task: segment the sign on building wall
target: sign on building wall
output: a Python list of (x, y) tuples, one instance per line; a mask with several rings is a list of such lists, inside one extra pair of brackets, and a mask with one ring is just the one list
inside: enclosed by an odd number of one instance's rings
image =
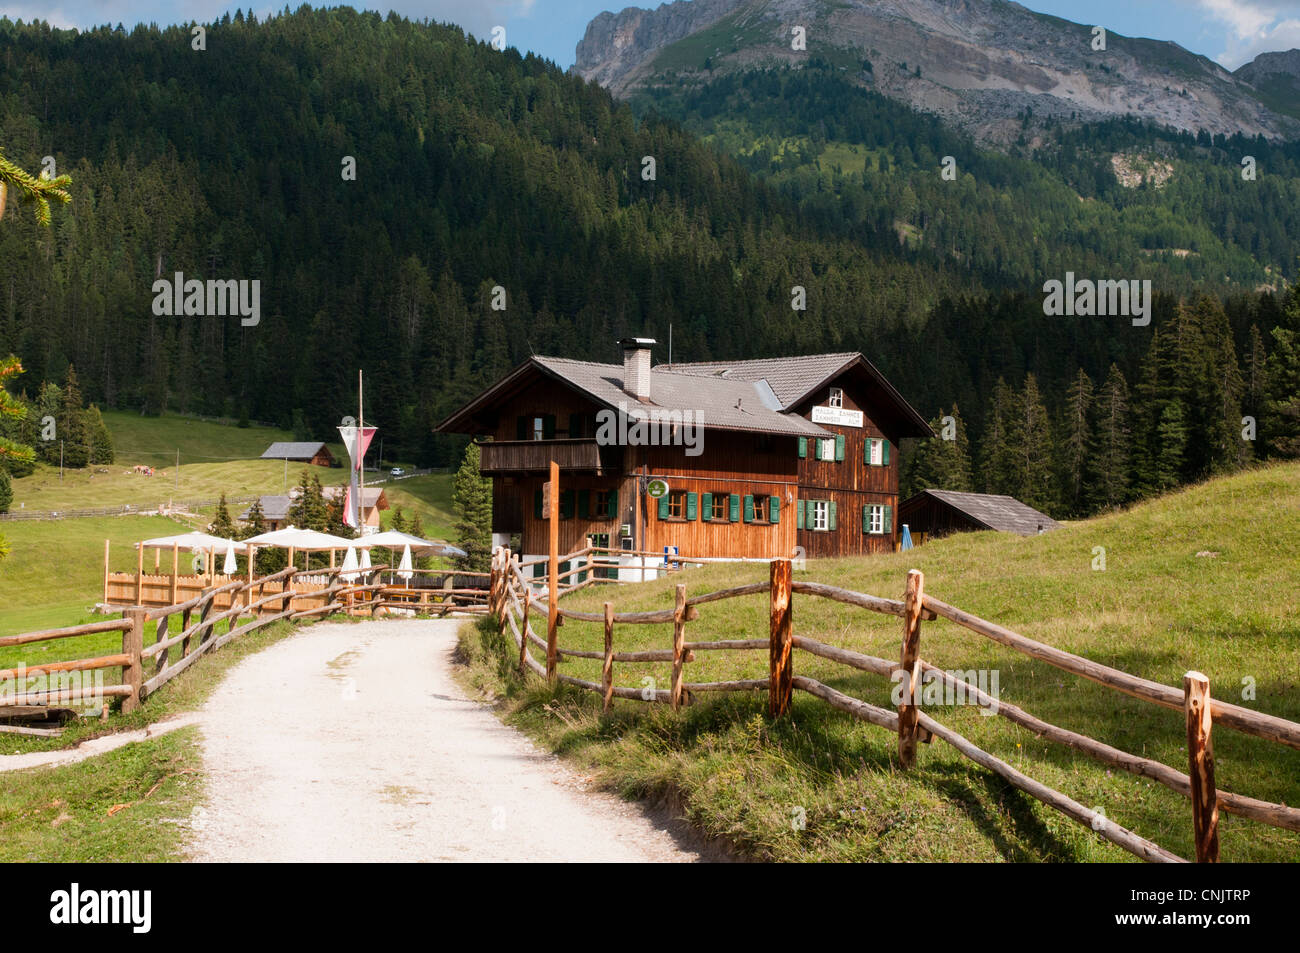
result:
[(821, 406), (814, 406), (812, 410), (812, 422), (819, 424), (828, 424), (861, 428), (864, 424), (864, 413), (860, 411), (841, 408)]
[(542, 492), (542, 520), (549, 520), (551, 515), (552, 495), (552, 484), (549, 480), (543, 483)]

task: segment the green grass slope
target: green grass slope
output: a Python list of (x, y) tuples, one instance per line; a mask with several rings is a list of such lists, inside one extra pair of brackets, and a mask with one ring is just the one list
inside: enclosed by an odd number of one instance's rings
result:
[[(960, 535), (901, 554), (809, 562), (799, 577), (901, 599), (908, 568), (924, 570), (927, 593), (1040, 641), (1165, 684), (1178, 685), (1189, 668), (1207, 673), (1215, 696), (1300, 722), (1300, 590), (1293, 584), (1300, 561), (1300, 465), (1290, 463), (1213, 481), (1133, 508), (1026, 539), (989, 532)], [(494, 627), (478, 627), (461, 639), (478, 685), (510, 696), (511, 719), (594, 768), (610, 786), (632, 796), (675, 796), (704, 831), (730, 839), (755, 856), (786, 860), (1128, 860), (1132, 857), (1022, 794), (938, 741), (922, 747), (915, 771), (897, 770), (895, 737), (797, 692), (792, 718), (773, 724), (766, 719), (766, 695), (704, 699), (681, 715), (620, 701), (609, 718), (586, 693), (563, 692), (558, 706), (549, 691), (520, 683), (497, 658)], [(1186, 771), (1183, 717), (1035, 662), (941, 619), (923, 625), (921, 656), (944, 669), (997, 671), (1001, 698), (1046, 720)], [(1192, 854), (1190, 805), (1154, 782), (1107, 768), (970, 707), (931, 708), (931, 715), (1030, 775), (1185, 857)], [(1220, 727), (1215, 742), (1220, 788), (1288, 804), (1300, 803), (1300, 753)], [(795, 633), (887, 658), (899, 656), (900, 620), (797, 594), (793, 606)], [(597, 610), (607, 598), (622, 612), (668, 607), (678, 582), (697, 594), (765, 578), (764, 565), (708, 567), (639, 586), (586, 590), (565, 602), (574, 609)], [(1300, 836), (1223, 815), (1220, 830), (1224, 860), (1300, 860)], [(688, 640), (767, 637), (765, 595), (702, 606)], [(796, 652), (795, 671), (888, 708), (890, 682)], [(687, 669), (687, 681), (767, 676), (765, 652), (700, 652)], [(626, 626), (616, 629), (617, 649), (671, 647), (670, 626)], [(560, 632), (564, 647), (599, 650), (604, 643), (600, 626), (569, 621)], [(666, 687), (669, 665), (616, 665), (615, 684), (639, 686), (647, 675)], [(562, 671), (599, 681), (600, 662), (571, 659)]]

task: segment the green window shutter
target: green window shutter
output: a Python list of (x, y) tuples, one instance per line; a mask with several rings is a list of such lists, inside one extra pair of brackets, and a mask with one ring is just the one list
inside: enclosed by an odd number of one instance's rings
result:
[(533, 503), (534, 513), (534, 518), (539, 520), (543, 518), (543, 490), (539, 488), (535, 490)]
[(836, 501), (828, 501), (828, 528), (831, 532), (837, 529), (837, 506)]
[(528, 434), (529, 418), (520, 415), (517, 419), (517, 439), (522, 441), (528, 439)]
[(872, 438), (866, 438), (863, 445), (864, 449), (863, 454), (863, 463), (870, 466), (871, 458)]
[(574, 513), (574, 490), (562, 490), (560, 494), (560, 515), (562, 519), (567, 519), (572, 517)]
[(780, 498), (777, 496), (771, 496), (769, 499), (769, 522), (775, 524), (779, 523), (780, 507)]
[(702, 496), (702, 508), (701, 518), (706, 521), (712, 518), (712, 493), (704, 493)]
[(835, 438), (835, 458), (836, 462), (842, 462), (845, 458), (845, 436), (842, 434), (837, 434)]
[(569, 437), (579, 436), (581, 431), (581, 415), (577, 413), (570, 413), (568, 419), (568, 429), (567, 433)]
[(607, 517), (610, 519), (617, 519), (618, 515), (618, 489), (614, 489), (609, 492), (608, 503), (608, 510)]
[(883, 509), (883, 529), (886, 534), (892, 534), (892, 506), (886, 505)]
[[(561, 575), (570, 569), (570, 563), (567, 561), (559, 563), (557, 573)], [(559, 585), (572, 585), (573, 583), (571, 579), (562, 579)]]
[(801, 499), (797, 501), (796, 510), (796, 527), (799, 531), (805, 529), (806, 517), (806, 501)]
[(590, 495), (591, 491), (588, 489), (581, 489), (577, 491), (577, 513), (580, 518), (589, 518), (590, 514)]
[(744, 505), (743, 516), (744, 522), (749, 523), (754, 522), (754, 496), (748, 494), (744, 496), (743, 507)]
[(730, 522), (737, 522), (740, 518), (740, 496), (736, 494), (729, 494), (729, 514)]
[(862, 533), (865, 534), (869, 533), (870, 529), (870, 510), (868, 505), (862, 505)]
[(658, 518), (661, 520), (665, 520), (669, 518), (669, 505), (668, 496), (664, 495), (658, 499)]
[(696, 492), (688, 492), (686, 498), (686, 519), (693, 521), (697, 518), (697, 508), (698, 496)]
[(822, 438), (814, 438), (814, 460), (822, 460)]
[(546, 563), (539, 562), (532, 565), (532, 574), (534, 578), (542, 577), (546, 569)]
[(551, 440), (555, 438), (556, 432), (556, 417), (552, 414), (543, 415), (543, 435), (545, 440)]
[(798, 458), (803, 459), (807, 457), (808, 437), (798, 437)]
[(882, 465), (889, 465), (890, 461), (890, 442), (886, 439), (882, 441)]

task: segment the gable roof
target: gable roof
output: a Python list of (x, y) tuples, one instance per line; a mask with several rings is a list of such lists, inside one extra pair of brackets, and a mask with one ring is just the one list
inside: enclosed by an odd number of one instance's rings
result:
[(623, 390), (624, 366), (536, 355), (434, 428), (440, 431), (466, 432), (476, 414), (523, 382), (529, 374), (539, 372), (564, 383), (610, 409), (626, 408), (629, 417), (645, 419), (654, 411), (689, 411), (700, 427), (826, 438), (832, 434), (794, 411), (794, 407), (826, 381), (855, 365), (867, 371), (880, 385), (918, 436), (932, 434), (925, 421), (860, 353), (850, 352), (777, 359), (652, 366), (649, 402), (640, 402)]
[(1060, 528), (1060, 524), (1045, 514), (1010, 496), (985, 494), (937, 489), (924, 490), (900, 504), (900, 520), (902, 512), (927, 495), (934, 498), (959, 511), (984, 528), (1026, 535), (1036, 535), (1040, 528), (1044, 531)]
[[(286, 519), (292, 500), (288, 495), (261, 495), (258, 502), (261, 506), (264, 520), (279, 521)], [(238, 516), (239, 520), (248, 520), (251, 506)]]
[[(383, 487), (362, 487), (361, 492), (363, 508), (370, 509), (378, 505), (381, 510), (390, 508)], [(347, 486), (343, 485), (331, 485), (322, 487), (323, 498), (327, 501), (343, 501), (346, 497)]]
[(260, 456), (264, 459), (310, 460), (326, 446), (323, 442), (275, 442)]

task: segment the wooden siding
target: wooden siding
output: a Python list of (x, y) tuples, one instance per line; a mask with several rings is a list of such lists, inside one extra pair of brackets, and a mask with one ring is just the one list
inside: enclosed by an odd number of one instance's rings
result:
[(926, 494), (918, 499), (906, 501), (911, 505), (903, 509), (898, 519), (900, 530), (903, 522), (907, 523), (915, 541), (917, 537), (922, 535), (927, 538), (937, 538), (960, 532), (983, 530), (987, 528), (959, 510), (932, 496)]
[[(876, 424), (859, 400), (853, 380), (845, 379), (830, 383), (812, 396), (801, 412), (811, 421), (813, 406), (827, 406), (831, 385), (843, 388), (843, 408), (864, 412), (863, 427), (819, 424), (822, 429), (844, 437), (844, 460), (818, 460), (810, 438), (805, 458), (798, 460), (798, 498), (805, 500), (828, 500), (836, 503), (837, 527), (835, 531), (798, 530), (797, 543), (809, 558), (854, 555), (894, 550), (898, 530), (897, 507), (899, 455), (894, 436), (886, 433)], [(862, 531), (862, 506), (873, 504), (891, 506), (894, 516), (889, 534), (869, 534)], [(888, 465), (871, 465), (865, 462), (865, 450), (868, 438), (890, 440)]]

